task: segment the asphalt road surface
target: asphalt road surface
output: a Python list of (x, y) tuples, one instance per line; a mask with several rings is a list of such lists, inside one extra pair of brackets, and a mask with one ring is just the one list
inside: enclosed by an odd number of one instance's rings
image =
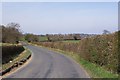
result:
[(30, 45), (26, 46), (32, 51), (32, 58), (29, 63), (22, 68), (13, 73), (6, 77), (7, 78), (89, 78), (88, 74), (85, 71), (82, 67), (73, 60), (71, 58), (59, 53), (52, 51), (42, 48), (35, 46)]

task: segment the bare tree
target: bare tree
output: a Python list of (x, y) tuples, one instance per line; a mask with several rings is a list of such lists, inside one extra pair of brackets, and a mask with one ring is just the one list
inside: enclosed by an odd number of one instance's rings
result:
[(103, 30), (103, 34), (110, 34), (110, 31), (107, 30)]
[(22, 33), (21, 34), (19, 27), (20, 29), (20, 25), (17, 23), (10, 23), (8, 24), (6, 25), (8, 26), (2, 26), (2, 42), (9, 43), (18, 43), (19, 39), (20, 40)]

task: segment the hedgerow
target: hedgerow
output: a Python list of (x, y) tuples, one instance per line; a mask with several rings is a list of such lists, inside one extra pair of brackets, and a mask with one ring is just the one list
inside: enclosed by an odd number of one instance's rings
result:
[(24, 47), (20, 45), (19, 46), (13, 45), (12, 46), (0, 46), (1, 47), (2, 47), (2, 64), (8, 63), (8, 62), (12, 60), (16, 57), (22, 52), (24, 51)]
[(36, 44), (47, 47), (58, 49), (71, 52), (78, 54), (79, 54), (79, 56), (88, 61), (96, 64), (100, 66), (113, 73), (119, 73), (120, 69), (119, 71), (118, 65), (119, 67), (118, 60), (118, 56), (119, 54), (118, 49), (119, 51), (118, 47), (119, 49), (118, 44), (118, 33), (120, 34), (120, 32), (116, 32), (117, 33), (109, 34), (99, 35), (92, 37), (82, 39), (79, 43), (73, 43), (67, 42), (69, 43), (59, 42), (38, 42), (40, 43), (36, 42), (35, 44)]

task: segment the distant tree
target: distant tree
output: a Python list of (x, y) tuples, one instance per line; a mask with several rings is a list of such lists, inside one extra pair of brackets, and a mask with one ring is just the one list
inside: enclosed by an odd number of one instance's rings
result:
[(25, 40), (29, 42), (33, 41), (32, 40), (32, 34), (25, 34)]
[(18, 23), (10, 22), (12, 23), (7, 24), (7, 27), (12, 27), (18, 30), (19, 30), (20, 26)]
[(51, 42), (50, 35), (48, 34), (46, 34), (47, 40)]
[(37, 35), (32, 34), (28, 33), (29, 34), (25, 34), (25, 40), (29, 42), (38, 42), (39, 40), (39, 36)]
[(80, 34), (75, 34), (73, 35), (74, 39), (75, 40), (80, 40), (81, 39)]
[(110, 31), (107, 30), (103, 30), (103, 34), (110, 34)]
[(77, 40), (77, 38), (78, 37), (74, 36), (74, 40)]

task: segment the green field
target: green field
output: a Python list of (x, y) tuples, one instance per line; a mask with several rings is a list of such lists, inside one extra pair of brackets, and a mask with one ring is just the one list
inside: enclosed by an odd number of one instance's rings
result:
[[(70, 43), (68, 42), (73, 43), (79, 43), (81, 41), (79, 40), (64, 40), (61, 42), (67, 42)], [(45, 36), (40, 36), (39, 39), (39, 41), (48, 41), (48, 38)]]
[(40, 36), (39, 39), (41, 41), (47, 41), (48, 40), (46, 36)]

